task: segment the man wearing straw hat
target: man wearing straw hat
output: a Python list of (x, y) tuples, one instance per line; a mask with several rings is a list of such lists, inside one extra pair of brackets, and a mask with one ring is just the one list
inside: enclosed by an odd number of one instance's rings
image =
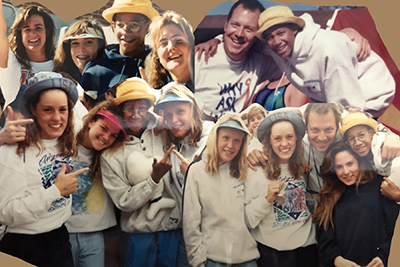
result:
[(111, 25), (113, 31), (118, 41), (118, 44), (110, 44), (105, 49), (105, 58), (92, 61), (87, 64), (83, 73), (81, 84), (85, 91), (90, 91), (94, 98), (101, 96), (111, 87), (115, 84), (129, 77), (140, 77), (139, 66), (143, 67), (144, 60), (151, 50), (145, 43), (145, 36), (147, 33), (149, 24), (153, 18), (159, 15), (157, 11), (153, 8), (150, 0), (116, 0), (111, 7), (103, 11), (102, 15)]
[(389, 105), (393, 99), (395, 90), (395, 82), (384, 62), (377, 54), (372, 51), (370, 56), (361, 62), (357, 62), (356, 46), (345, 34), (335, 31), (322, 30), (319, 24), (314, 23), (311, 16), (306, 13), (300, 17), (294, 16), (293, 12), (287, 6), (273, 6), (264, 11), (259, 18), (259, 29), (257, 33), (257, 37), (266, 41), (268, 48), (281, 70), (292, 83), (301, 91), (310, 97), (311, 102), (328, 103), (340, 103), (345, 106), (355, 107), (368, 112), (375, 118), (379, 117)]
[[(223, 42), (220, 43), (220, 36), (207, 42), (196, 46), (196, 51), (198, 51), (200, 60), (195, 60), (195, 86), (196, 100), (201, 108), (208, 114), (218, 118), (228, 111), (240, 112), (252, 103), (254, 95), (263, 87), (263, 82), (267, 80), (278, 80), (283, 77), (281, 72), (271, 56), (269, 52), (265, 53), (258, 52), (262, 49), (257, 44), (256, 32), (259, 30), (258, 20), (260, 15), (264, 8), (260, 2), (256, 0), (239, 0), (234, 4), (230, 10), (224, 27)], [(344, 32), (355, 41), (359, 50), (357, 52), (361, 61), (369, 54), (369, 45), (362, 36), (353, 29), (346, 29)], [(304, 99), (304, 94), (293, 88), (289, 88), (284, 94), (291, 95), (291, 99)], [(210, 58), (211, 51), (216, 51), (214, 55)], [(203, 47), (205, 54), (202, 58)]]

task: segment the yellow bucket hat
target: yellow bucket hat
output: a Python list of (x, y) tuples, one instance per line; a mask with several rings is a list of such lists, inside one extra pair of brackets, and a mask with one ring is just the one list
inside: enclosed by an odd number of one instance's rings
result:
[(125, 80), (118, 85), (116, 89), (116, 97), (114, 100), (115, 104), (118, 105), (126, 101), (132, 100), (143, 99), (147, 99), (150, 103), (149, 107), (153, 106), (156, 100), (156, 96), (149, 92), (151, 88), (146, 81), (142, 79), (137, 77), (132, 77), (134, 78), (129, 78)]
[(152, 4), (150, 0), (115, 0), (115, 1), (111, 7), (103, 11), (102, 16), (110, 23), (112, 23), (112, 19), (115, 13), (137, 13), (141, 14), (145, 16), (151, 20), (153, 18), (157, 16), (159, 16), (159, 14), (152, 6)]
[(294, 15), (290, 8), (285, 6), (274, 6), (267, 9), (261, 13), (258, 22), (259, 26), (259, 30), (257, 31), (256, 36), (260, 39), (262, 39), (263, 32), (267, 31), (270, 28), (276, 25), (287, 23), (293, 23), (298, 25), (302, 30), (305, 25), (305, 21), (301, 18)]

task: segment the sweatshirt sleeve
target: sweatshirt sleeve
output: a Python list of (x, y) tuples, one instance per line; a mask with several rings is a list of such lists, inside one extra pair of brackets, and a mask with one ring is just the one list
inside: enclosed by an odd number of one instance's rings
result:
[(347, 106), (358, 108), (364, 111), (366, 99), (358, 79), (357, 66), (357, 60), (354, 45), (349, 38), (342, 33), (335, 32), (335, 42), (325, 42), (324, 51), (324, 57), (323, 62), (324, 66), (320, 66), (322, 71), (324, 71), (324, 76), (322, 81), (324, 88), (324, 92), (326, 96), (326, 102), (337, 102)]
[(0, 173), (0, 186), (1, 190), (0, 195), (0, 222), (11, 227), (14, 227), (31, 223), (39, 219), (44, 214), (48, 212), (47, 210), (51, 207), (52, 202), (60, 198), (61, 196), (57, 187), (53, 185), (46, 189), (44, 187), (40, 186), (34, 189), (31, 189), (28, 183), (28, 177), (24, 174), (25, 166), (23, 162), (17, 159), (14, 146), (9, 149), (0, 149), (0, 153), (4, 153), (0, 161), (0, 167), (2, 171)]
[(154, 182), (150, 176), (146, 179), (139, 183), (134, 185), (130, 185), (124, 174), (124, 166), (117, 161), (107, 158), (107, 159), (102, 156), (101, 160), (102, 176), (104, 186), (116, 206), (121, 210), (127, 212), (132, 212), (141, 208), (148, 202), (150, 201), (154, 191), (158, 184)]
[(334, 230), (331, 225), (329, 227), (326, 232), (322, 227), (317, 227), (317, 239), (319, 246), (318, 254), (323, 266), (334, 266), (334, 260), (337, 256), (341, 256), (342, 253), (340, 249), (337, 245)]
[(387, 266), (387, 261), (389, 256), (392, 238), (393, 236), (397, 218), (399, 213), (399, 205), (397, 205), (395, 201), (389, 199), (381, 195), (383, 203), (383, 210), (384, 220), (385, 224), (384, 224), (386, 235), (382, 242), (377, 249), (377, 253), (378, 257), (382, 260), (385, 266)]
[(5, 100), (4, 106), (6, 106), (12, 102), (16, 97), (19, 91), (21, 82), (21, 73), (22, 68), (13, 52), (8, 47), (8, 60), (6, 68), (0, 68), (0, 87)]
[(245, 218), (247, 226), (253, 229), (257, 227), (258, 225), (266, 216), (269, 213), (273, 210), (272, 204), (268, 202), (265, 198), (268, 192), (268, 188), (269, 180), (266, 179), (264, 173), (261, 168), (258, 168), (256, 172), (248, 169), (248, 176), (245, 185)]
[(200, 194), (198, 184), (196, 180), (195, 169), (195, 164), (188, 172), (185, 188), (184, 196), (183, 217), (183, 232), (189, 264), (191, 266), (197, 267), (198, 266), (204, 266), (207, 259), (206, 256), (207, 253), (206, 248), (203, 243), (203, 238), (201, 228), (201, 220), (202, 208), (200, 198)]

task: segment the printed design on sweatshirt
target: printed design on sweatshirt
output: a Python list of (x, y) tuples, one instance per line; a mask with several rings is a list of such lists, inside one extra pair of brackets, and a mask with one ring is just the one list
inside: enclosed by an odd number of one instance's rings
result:
[[(215, 110), (215, 114), (213, 111), (211, 115), (218, 119), (227, 112), (239, 112), (242, 110), (237, 109), (236, 104), (237, 101), (242, 98), (245, 98), (244, 101), (246, 104), (248, 102), (250, 97), (249, 94), (250, 94), (251, 78), (248, 78), (243, 81), (238, 82), (234, 83), (229, 82), (224, 84), (218, 83), (219, 90), (219, 94), (220, 98), (216, 105), (212, 110)], [(242, 76), (246, 76), (243, 73)], [(239, 79), (242, 80), (243, 78)]]
[[(305, 189), (306, 187), (304, 181), (300, 180), (290, 180), (286, 181), (282, 189), (284, 193), (283, 192), (283, 196), (284, 202), (279, 202), (283, 198), (279, 197), (273, 202), (274, 209), (275, 221), (272, 227), (281, 227), (303, 222), (308, 219), (309, 213), (306, 204), (306, 193)], [(285, 177), (282, 179), (280, 178), (279, 180), (286, 180)]]
[(33, 76), (34, 76), (35, 73), (34, 72), (23, 67), (21, 70), (20, 86), (26, 82), (26, 80)]
[(233, 186), (233, 188), (235, 192), (236, 198), (244, 199), (244, 195), (245, 187), (244, 183), (240, 183), (240, 184)]
[[(105, 206), (103, 197), (104, 193), (101, 181), (99, 180), (93, 181), (90, 176), (88, 171), (78, 176), (78, 187), (77, 191), (73, 194), (72, 201), (72, 215), (81, 214), (97, 214), (103, 211)], [(74, 161), (74, 170), (78, 170), (89, 166), (87, 162)]]
[[(42, 184), (45, 189), (49, 188), (55, 183), (57, 176), (61, 170), (62, 164), (68, 164), (70, 167), (72, 164), (69, 157), (64, 156), (60, 154), (54, 155), (50, 153), (42, 156), (39, 162), (39, 166), (38, 171), (42, 178)], [(48, 213), (58, 209), (68, 205), (71, 200), (71, 196), (67, 195), (56, 200), (52, 202), (51, 206), (48, 210)]]

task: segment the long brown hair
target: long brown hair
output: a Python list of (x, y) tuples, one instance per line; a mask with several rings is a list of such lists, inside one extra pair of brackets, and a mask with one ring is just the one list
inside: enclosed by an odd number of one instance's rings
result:
[[(75, 137), (74, 132), (73, 111), (74, 104), (69, 97), (68, 100), (68, 120), (67, 125), (62, 135), (58, 139), (58, 147), (60, 151), (63, 155), (71, 157), (77, 155), (77, 149), (76, 145), (74, 141)], [(40, 127), (35, 116), (31, 115), (35, 122), (26, 126), (26, 136), (25, 140), (18, 143), (17, 152), (19, 156), (23, 155), (28, 147), (33, 146), (37, 147), (39, 151), (38, 156), (43, 150), (43, 145), (41, 141), (40, 132)], [(60, 89), (47, 89), (43, 90), (37, 94), (29, 101), (28, 105), (32, 108), (36, 108), (44, 92), (51, 90), (59, 90), (65, 92)]]
[(341, 152), (346, 151), (353, 155), (358, 162), (359, 166), (359, 174), (356, 181), (357, 189), (360, 184), (365, 184), (371, 182), (375, 174), (372, 170), (367, 170), (367, 165), (345, 142), (341, 141), (331, 145), (323, 161), (321, 168), (321, 176), (323, 180), (323, 185), (317, 197), (317, 203), (313, 217), (313, 223), (323, 227), (326, 232), (330, 224), (334, 228), (333, 219), (333, 211), (334, 207), (346, 189), (346, 185), (339, 180), (334, 169), (334, 161), (337, 154)]
[[(118, 107), (113, 100), (107, 100), (98, 104), (93, 108), (84, 116), (83, 121), (83, 125), (82, 129), (78, 133), (76, 139), (77, 144), (82, 144), (87, 137), (90, 129), (89, 127), (89, 123), (94, 122), (103, 117), (96, 113), (101, 110), (107, 110), (111, 112), (115, 115), (119, 117), (122, 125), (121, 117), (117, 115)], [(124, 133), (121, 130), (116, 139), (111, 146), (104, 150), (98, 151), (94, 150), (94, 152), (91, 166), (90, 167), (90, 176), (93, 181), (101, 178), (101, 172), (100, 159), (103, 152), (112, 153), (116, 151), (123, 143), (125, 139)]]
[(268, 162), (263, 168), (265, 174), (268, 179), (272, 180), (276, 180), (281, 174), (281, 170), (279, 162), (279, 158), (273, 150), (270, 142), (271, 136), (271, 130), (274, 125), (279, 122), (286, 121), (292, 124), (292, 125), (295, 130), (297, 140), (296, 141), (296, 146), (295, 150), (289, 160), (289, 165), (288, 163), (290, 173), (296, 178), (298, 178), (303, 175), (305, 170), (304, 167), (304, 148), (301, 137), (297, 135), (297, 132), (293, 123), (289, 120), (282, 119), (271, 125), (266, 131), (264, 136), (262, 140), (263, 148), (263, 152), (268, 158)]
[(47, 60), (53, 59), (55, 50), (54, 46), (55, 34), (55, 26), (53, 21), (51, 17), (48, 13), (43, 7), (35, 5), (30, 5), (21, 9), (18, 14), (13, 24), (10, 29), (10, 33), (8, 38), (11, 51), (14, 53), (19, 63), (26, 68), (31, 69), (30, 61), (26, 52), (26, 48), (24, 46), (22, 40), (22, 29), (27, 22), (28, 18), (33, 15), (40, 15), (43, 19), (46, 32), (45, 55)]

